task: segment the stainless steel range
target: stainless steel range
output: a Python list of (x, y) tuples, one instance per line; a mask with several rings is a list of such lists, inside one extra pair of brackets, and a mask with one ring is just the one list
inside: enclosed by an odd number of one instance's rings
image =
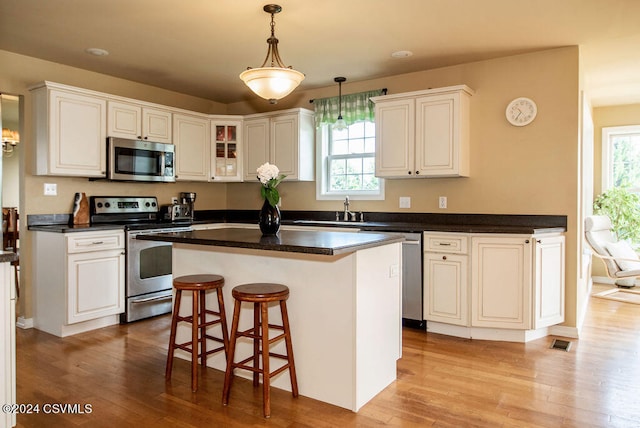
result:
[(126, 236), (126, 300), (125, 311), (120, 318), (121, 324), (171, 312), (172, 294), (172, 248), (170, 243), (136, 240), (137, 235), (171, 231), (184, 231), (191, 230), (191, 215), (173, 217), (171, 222), (163, 222), (159, 214), (159, 208), (156, 197), (136, 197), (94, 196), (90, 198), (91, 224), (107, 223), (124, 225)]

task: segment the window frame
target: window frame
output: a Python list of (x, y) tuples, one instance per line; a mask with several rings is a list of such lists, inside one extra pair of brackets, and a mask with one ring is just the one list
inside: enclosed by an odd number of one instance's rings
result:
[(383, 178), (378, 177), (380, 185), (379, 190), (373, 191), (355, 191), (351, 190), (345, 191), (329, 191), (329, 177), (330, 173), (329, 168), (329, 150), (331, 127), (329, 124), (321, 124), (316, 130), (316, 200), (343, 200), (347, 195), (352, 200), (385, 200), (385, 184)]
[[(611, 137), (617, 135), (632, 134), (636, 134), (640, 135), (640, 125), (626, 125), (628, 126), (602, 127), (602, 141), (601, 178), (602, 193), (614, 187), (613, 182), (612, 152), (613, 148)], [(635, 193), (640, 193), (640, 187), (633, 187), (629, 190)]]

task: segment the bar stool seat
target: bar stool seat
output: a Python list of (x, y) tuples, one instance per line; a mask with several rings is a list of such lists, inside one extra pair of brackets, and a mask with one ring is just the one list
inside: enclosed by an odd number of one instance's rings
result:
[[(298, 389), (286, 302), (289, 296), (289, 288), (283, 284), (265, 283), (253, 283), (235, 286), (231, 291), (234, 298), (234, 310), (223, 392), (223, 405), (227, 405), (229, 401), (229, 396), (235, 368), (253, 371), (253, 384), (256, 388), (259, 384), (259, 375), (262, 374), (263, 382), (263, 411), (265, 418), (270, 417), (270, 378), (289, 368), (292, 393), (294, 397), (298, 397)], [(253, 355), (239, 362), (234, 362), (235, 347), (238, 337), (248, 337), (253, 339)], [(254, 320), (253, 327), (243, 331), (238, 330), (240, 311), (242, 302), (254, 303)], [(268, 315), (268, 303), (279, 301), (282, 319), (282, 325), (269, 324)], [(285, 339), (286, 355), (270, 352), (269, 348), (274, 342)], [(269, 357), (273, 357), (286, 360), (285, 364), (271, 372)], [(282, 330), (282, 334), (269, 338), (269, 329)], [(262, 360), (262, 368), (259, 367)], [(250, 361), (253, 365), (247, 365)]]
[[(224, 350), (226, 357), (229, 346), (229, 339), (222, 292), (224, 284), (224, 277), (214, 274), (196, 274), (177, 277), (173, 279), (173, 286), (176, 290), (175, 302), (172, 317), (169, 347), (165, 375), (167, 380), (170, 380), (172, 371), (174, 353), (175, 349), (181, 349), (191, 353), (192, 380), (191, 384), (193, 393), (197, 391), (197, 361), (199, 356), (202, 366), (206, 366), (207, 356)], [(176, 332), (178, 322), (184, 322), (191, 323), (192, 327), (191, 340), (183, 343), (176, 343)], [(192, 315), (184, 316), (179, 315), (182, 291), (192, 291)], [(218, 303), (218, 312), (206, 308), (206, 294), (207, 290), (216, 290)], [(207, 334), (207, 329), (217, 324), (221, 324), (222, 338)], [(207, 339), (223, 345), (207, 351)], [(207, 315), (211, 315), (211, 319), (207, 320)]]

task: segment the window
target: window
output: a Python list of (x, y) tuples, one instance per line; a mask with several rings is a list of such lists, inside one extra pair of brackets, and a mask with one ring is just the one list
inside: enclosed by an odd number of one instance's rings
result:
[(338, 97), (314, 100), (316, 117), (317, 135), (316, 200), (335, 200), (342, 199), (346, 196), (355, 199), (384, 200), (384, 181), (375, 176), (375, 135), (374, 106), (369, 97), (381, 95), (381, 91), (370, 91), (361, 93), (346, 95), (342, 97), (342, 113), (348, 127), (343, 130), (334, 130), (333, 126), (338, 116)]
[(640, 193), (640, 125), (627, 126), (603, 128), (602, 141), (602, 190), (603, 192), (611, 188), (621, 186), (627, 186), (632, 192)]
[(384, 199), (383, 180), (375, 177), (375, 123), (368, 121), (358, 121), (339, 131), (333, 130), (331, 125), (324, 125), (320, 128), (318, 137), (319, 145), (317, 176), (317, 199), (342, 199), (347, 195), (354, 199)]

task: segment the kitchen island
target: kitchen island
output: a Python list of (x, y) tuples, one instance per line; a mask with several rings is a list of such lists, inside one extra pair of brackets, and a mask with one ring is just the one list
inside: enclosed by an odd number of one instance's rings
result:
[[(260, 230), (240, 228), (216, 229), (146, 235), (138, 239), (173, 242), (173, 276), (201, 273), (215, 273), (225, 276), (224, 296), (227, 319), (232, 320), (233, 301), (231, 290), (236, 285), (253, 282), (276, 282), (290, 287), (290, 297), (287, 303), (300, 394), (315, 399), (356, 411), (396, 379), (396, 362), (401, 356), (401, 235), (382, 233), (357, 233), (326, 231), (282, 230), (275, 236), (262, 237)], [(286, 371), (273, 378), (272, 386), (290, 391), (289, 375)], [(245, 329), (251, 326), (253, 309), (248, 305), (242, 308), (240, 329)], [(208, 366), (224, 371), (226, 366), (224, 353), (209, 357)], [(251, 355), (251, 344), (247, 341), (237, 345), (237, 358)], [(183, 325), (178, 328), (178, 341), (188, 341), (190, 336), (189, 326)], [(269, 316), (276, 324), (281, 321), (279, 310), (275, 305)], [(191, 300), (184, 295), (180, 311), (190, 312)], [(284, 342), (273, 347), (276, 353), (284, 352)], [(216, 308), (215, 297), (210, 295), (206, 304)], [(188, 353), (175, 354), (189, 360)], [(274, 368), (282, 362), (274, 359)], [(249, 376), (239, 370), (236, 375)]]

